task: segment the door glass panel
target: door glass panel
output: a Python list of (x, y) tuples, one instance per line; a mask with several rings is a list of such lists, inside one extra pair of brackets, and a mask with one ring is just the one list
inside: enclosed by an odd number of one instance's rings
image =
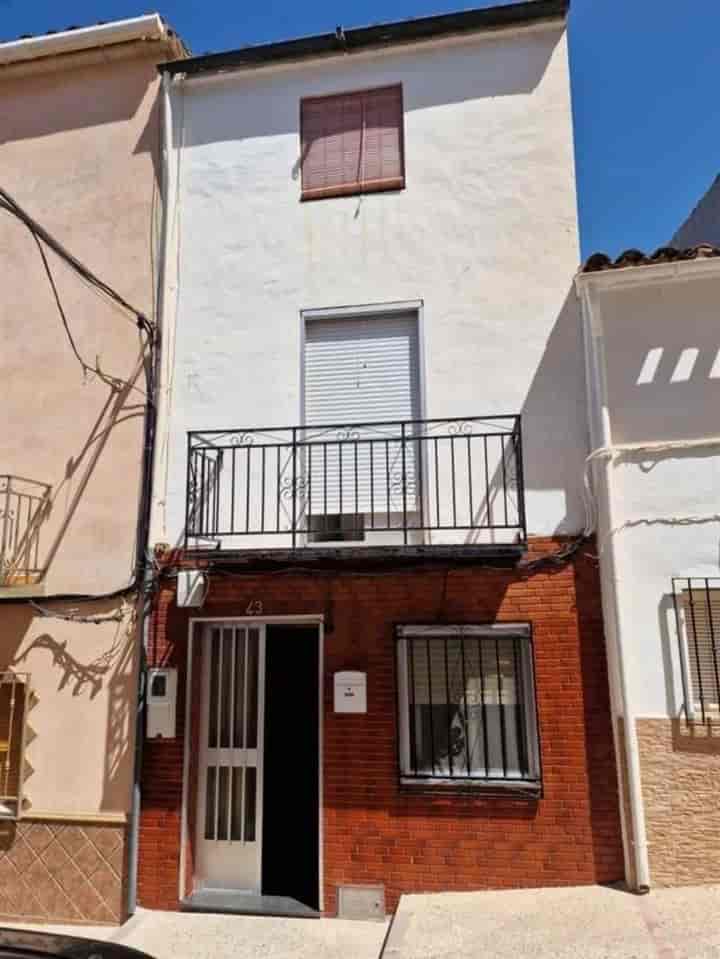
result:
[(258, 666), (259, 632), (256, 628), (248, 630), (247, 685), (248, 712), (247, 721), (247, 749), (257, 749), (257, 724), (258, 702)]
[(220, 748), (230, 748), (231, 696), (232, 666), (233, 630), (225, 628), (222, 634), (222, 646), (220, 658), (220, 668), (221, 674), (220, 678), (221, 690), (220, 717)]
[(205, 840), (211, 840), (215, 839), (215, 819), (216, 797), (216, 769), (213, 765), (207, 768), (205, 811)]
[(234, 767), (232, 771), (232, 801), (231, 824), (231, 839), (234, 841), (242, 841), (242, 810), (243, 788), (243, 767)]
[(208, 706), (209, 710), (208, 737), (208, 748), (216, 748), (218, 740), (218, 712), (217, 708), (218, 698), (219, 654), (219, 639), (220, 631), (212, 628), (210, 640), (210, 677)]
[(222, 765), (219, 770), (218, 834), (217, 838), (221, 840), (225, 840), (229, 838), (228, 832), (229, 826), (230, 788), (230, 768)]
[(244, 681), (246, 652), (246, 631), (238, 628), (235, 633), (234, 702), (233, 720), (234, 746), (238, 748), (244, 748), (244, 713), (243, 709), (244, 701), (244, 691), (245, 685)]
[(246, 790), (245, 801), (245, 842), (254, 842), (256, 829), (256, 767), (247, 767), (245, 779)]

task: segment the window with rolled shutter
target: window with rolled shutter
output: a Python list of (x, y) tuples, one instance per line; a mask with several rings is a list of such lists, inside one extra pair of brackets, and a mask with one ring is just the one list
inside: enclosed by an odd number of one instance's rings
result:
[[(306, 450), (310, 514), (317, 517), (382, 514), (390, 525), (393, 515), (417, 509), (417, 481), (419, 452), (413, 439), (413, 422), (419, 417), (419, 377), (417, 311), (411, 310), (353, 317), (308, 319), (305, 326), (305, 420), (307, 439), (315, 444)], [(362, 528), (357, 519), (351, 525)], [(324, 519), (319, 529), (328, 526)]]
[(303, 99), (301, 103), (301, 163), (303, 200), (404, 188), (403, 110), (401, 85), (395, 85), (377, 89)]

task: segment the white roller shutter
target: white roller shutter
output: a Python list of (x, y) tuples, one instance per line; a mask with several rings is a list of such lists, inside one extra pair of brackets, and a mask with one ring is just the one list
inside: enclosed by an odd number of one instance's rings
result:
[[(404, 462), (399, 423), (417, 419), (419, 415), (419, 379), (417, 315), (414, 311), (337, 319), (315, 319), (307, 321), (305, 335), (305, 422), (307, 426), (329, 426), (346, 427), (326, 431), (308, 430), (308, 439), (329, 442), (329, 446), (313, 446), (307, 465), (311, 490), (310, 510), (313, 514), (402, 512), (402, 477), (404, 469), (406, 509), (414, 509), (417, 451), (412, 441), (404, 443)], [(348, 433), (347, 428), (359, 423), (394, 423), (398, 426), (358, 426)], [(336, 442), (345, 437), (342, 447)]]

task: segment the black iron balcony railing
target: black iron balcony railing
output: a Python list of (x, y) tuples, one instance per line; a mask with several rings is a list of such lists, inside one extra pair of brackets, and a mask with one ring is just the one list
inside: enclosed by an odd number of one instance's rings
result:
[(13, 475), (0, 475), (0, 586), (24, 585), (38, 581), (42, 574), (39, 555), (41, 526), (50, 511), (51, 489), (49, 485)]
[(187, 547), (256, 548), (261, 545), (310, 546), (320, 543), (361, 542), (366, 545), (483, 544), (524, 544), (526, 537), (520, 416), (501, 416), (224, 431), (201, 431), (188, 433), (186, 541)]

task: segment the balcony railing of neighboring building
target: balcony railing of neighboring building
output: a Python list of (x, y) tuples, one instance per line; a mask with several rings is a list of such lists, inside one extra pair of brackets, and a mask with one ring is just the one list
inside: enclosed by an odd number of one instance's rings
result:
[(200, 549), (264, 548), (279, 545), (290, 549), (336, 544), (408, 546), (434, 544), (523, 546), (526, 540), (521, 427), (520, 416), (499, 416), (224, 431), (200, 431), (188, 433), (186, 524), (186, 547)]
[(32, 584), (39, 581), (43, 572), (40, 560), (40, 536), (42, 525), (50, 510), (52, 486), (22, 477), (0, 473), (0, 586), (6, 587)]
[(686, 719), (691, 722), (720, 723), (720, 577), (679, 577), (673, 579), (673, 594), (676, 617), (681, 671), (684, 690)]

